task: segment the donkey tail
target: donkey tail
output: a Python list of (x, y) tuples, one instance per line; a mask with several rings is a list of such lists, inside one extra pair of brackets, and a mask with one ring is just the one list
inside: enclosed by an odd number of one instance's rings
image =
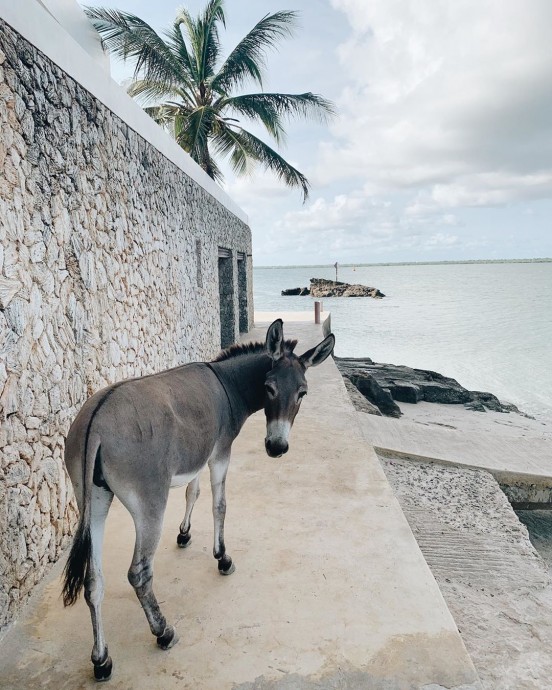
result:
[(73, 605), (77, 600), (85, 582), (88, 573), (92, 544), (90, 527), (91, 513), (91, 494), (95, 461), (100, 445), (99, 437), (95, 437), (94, 441), (89, 440), (91, 420), (90, 420), (87, 431), (83, 456), (83, 501), (82, 510), (78, 526), (64, 571), (64, 581), (62, 593), (63, 602), (65, 607)]
[(64, 571), (64, 583), (62, 593), (63, 602), (65, 607), (73, 605), (76, 601), (84, 584), (88, 569), (89, 560), (91, 553), (91, 544), (90, 525), (81, 519), (78, 526)]

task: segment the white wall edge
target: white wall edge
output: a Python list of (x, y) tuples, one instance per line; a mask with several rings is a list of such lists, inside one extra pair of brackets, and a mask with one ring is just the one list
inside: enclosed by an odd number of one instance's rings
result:
[(232, 213), (245, 223), (249, 223), (247, 214), (185, 153), (167, 133), (162, 130), (123, 89), (114, 81), (52, 16), (37, 0), (0, 0), (0, 17), (16, 31), (43, 53), (131, 128), (159, 151)]

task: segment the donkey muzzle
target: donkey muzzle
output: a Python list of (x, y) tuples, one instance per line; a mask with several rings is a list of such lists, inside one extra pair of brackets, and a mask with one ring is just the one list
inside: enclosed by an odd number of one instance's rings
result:
[(288, 451), (288, 438), (291, 427), (291, 423), (286, 420), (270, 420), (267, 425), (267, 432), (265, 440), (265, 447), (267, 454), (271, 457), (280, 457)]
[(283, 439), (274, 439), (267, 437), (265, 440), (265, 447), (267, 454), (271, 457), (275, 458), (280, 457), (288, 451), (289, 446), (287, 441)]

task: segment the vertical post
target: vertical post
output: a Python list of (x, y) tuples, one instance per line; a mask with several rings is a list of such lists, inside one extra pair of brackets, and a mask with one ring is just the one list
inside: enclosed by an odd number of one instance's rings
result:
[(338, 282), (338, 263), (337, 260), (335, 264), (334, 264), (336, 275), (336, 282)]
[(322, 302), (318, 301), (315, 301), (314, 304), (315, 320), (315, 324), (321, 324), (321, 320)]

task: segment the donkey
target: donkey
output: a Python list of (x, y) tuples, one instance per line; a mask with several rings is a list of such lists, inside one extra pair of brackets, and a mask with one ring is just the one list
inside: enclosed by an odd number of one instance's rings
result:
[(65, 461), (74, 489), (80, 513), (80, 519), (64, 573), (63, 599), (65, 607), (74, 604), (83, 586), (92, 621), (94, 640), (91, 658), (96, 680), (108, 680), (113, 669), (103, 631), (101, 608), (104, 591), (102, 568), (102, 551), (105, 520), (115, 494), (134, 519), (136, 541), (128, 578), (135, 591), (160, 649), (170, 649), (179, 640), (174, 627), (168, 623), (161, 611), (152, 588), (154, 554), (158, 545), (170, 486), (187, 485), (185, 514), (176, 540), (180, 547), (189, 546), (191, 539), (191, 514), (199, 493), (199, 474), (209, 464), (214, 524), (214, 554), (221, 575), (230, 575), (236, 568), (224, 544), (225, 484), (232, 444), (249, 415), (264, 407), (267, 423), (265, 450), (270, 457), (278, 457), (287, 452), (289, 434), (303, 397), (307, 393), (306, 370), (323, 362), (333, 351), (335, 340), (333, 333), (299, 357), (293, 353), (297, 340), (284, 340), (282, 319), (277, 319), (268, 328), (265, 343), (235, 345), (221, 353), (213, 362), (188, 364), (155, 374), (116, 383), (98, 392), (86, 401), (70, 428), (66, 442)]

